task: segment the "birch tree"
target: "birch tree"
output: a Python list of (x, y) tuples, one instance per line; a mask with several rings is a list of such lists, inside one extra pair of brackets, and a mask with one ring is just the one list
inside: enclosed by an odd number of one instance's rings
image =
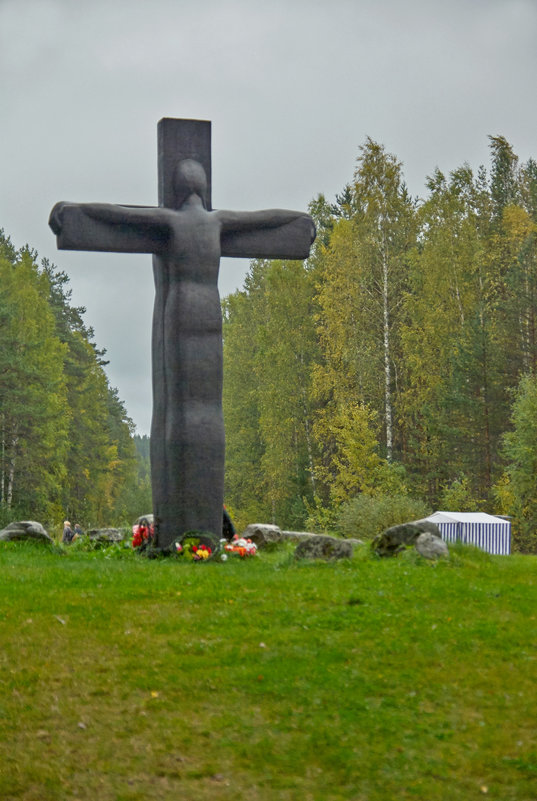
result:
[[(314, 390), (322, 407), (317, 428), (324, 455), (325, 470), (331, 471), (334, 486), (352, 486), (353, 482), (333, 473), (335, 464), (352, 472), (359, 466), (340, 458), (342, 443), (350, 439), (340, 431), (344, 420), (350, 428), (349, 437), (358, 430), (357, 415), (378, 440), (380, 447), (379, 455), (390, 461), (400, 454), (401, 443), (394, 412), (399, 389), (400, 337), (402, 303), (407, 284), (407, 261), (415, 236), (415, 204), (409, 196), (403, 181), (401, 164), (380, 145), (369, 138), (361, 148), (353, 183), (339, 197), (339, 219), (334, 225), (318, 276), (318, 312), (317, 327), (322, 356), (320, 364), (315, 371)], [(337, 422), (330, 435), (330, 420)]]

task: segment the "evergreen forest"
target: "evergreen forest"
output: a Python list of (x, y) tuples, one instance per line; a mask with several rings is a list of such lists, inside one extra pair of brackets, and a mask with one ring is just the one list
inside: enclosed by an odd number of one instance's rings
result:
[(18, 519), (38, 520), (48, 526), (58, 525), (65, 519), (81, 523), (83, 528), (125, 523), (152, 508), (147, 437), (134, 436), (134, 426), (116, 389), (110, 386), (105, 371), (105, 352), (97, 348), (93, 340), (93, 330), (83, 322), (84, 308), (72, 306), (67, 274), (56, 270), (45, 260), (38, 264), (37, 254), (27, 246), (17, 251), (6, 234), (0, 230), (0, 525)]
[[(427, 178), (425, 198), (410, 197), (400, 161), (370, 138), (360, 147), (353, 177), (331, 204), (322, 194), (312, 200), (309, 210), (317, 226), (317, 238), (308, 261), (252, 261), (243, 288), (224, 298), (224, 411), (226, 427), (226, 502), (239, 527), (250, 522), (276, 522), (281, 528), (337, 531), (347, 536), (375, 535), (383, 527), (441, 509), (510, 515), (517, 550), (537, 553), (537, 162), (521, 162), (504, 136), (490, 136), (490, 164), (474, 173), (467, 163), (445, 176), (438, 168)], [(138, 437), (122, 400), (107, 380), (105, 352), (97, 347), (81, 307), (72, 306), (68, 277), (27, 246), (16, 251), (7, 234), (0, 231), (0, 524), (15, 519), (34, 519), (56, 526), (66, 517), (84, 527), (126, 524), (151, 509), (148, 437)]]

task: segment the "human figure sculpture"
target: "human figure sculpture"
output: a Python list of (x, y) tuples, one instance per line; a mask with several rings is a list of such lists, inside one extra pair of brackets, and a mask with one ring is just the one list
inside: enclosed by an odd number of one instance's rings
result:
[(191, 157), (177, 162), (173, 177), (173, 207), (136, 207), (99, 203), (55, 204), (48, 222), (58, 237), (60, 247), (88, 249), (123, 249), (116, 245), (115, 238), (144, 240), (143, 248), (154, 253), (155, 299), (152, 342), (153, 410), (151, 434), (151, 459), (156, 548), (166, 550), (187, 532), (202, 531), (220, 537), (222, 529), (225, 442), (222, 408), (222, 318), (217, 284), (220, 258), (226, 248), (241, 251), (241, 237), (246, 237), (248, 251), (258, 243), (262, 252), (273, 231), (287, 241), (282, 249), (287, 253), (307, 254), (315, 236), (313, 220), (301, 212), (278, 210), (239, 212), (210, 209), (207, 198), (207, 175), (201, 163)]

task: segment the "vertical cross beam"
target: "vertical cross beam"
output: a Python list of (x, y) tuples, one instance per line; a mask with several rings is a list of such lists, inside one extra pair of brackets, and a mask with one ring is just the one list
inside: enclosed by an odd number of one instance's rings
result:
[[(156, 546), (168, 548), (174, 536), (183, 533), (170, 509), (184, 508), (185, 504), (177, 500), (183, 494), (182, 477), (187, 488), (192, 484), (191, 476), (178, 476), (170, 468), (170, 445), (167, 441), (166, 422), (170, 414), (166, 401), (168, 382), (175, 380), (167, 371), (165, 365), (165, 351), (170, 345), (164, 323), (166, 317), (164, 304), (169, 292), (168, 280), (169, 276), (167, 258), (155, 253), (153, 257), (153, 269), (156, 293), (153, 317), (152, 340), (153, 411), (150, 442), (153, 507), (155, 516)], [(159, 121), (157, 129), (158, 149), (158, 206), (174, 209), (178, 208), (174, 180), (177, 164), (186, 159), (195, 160), (203, 166), (207, 179), (206, 205), (207, 211), (211, 211), (211, 121), (184, 119), (164, 118)], [(199, 486), (198, 491), (203, 496), (208, 510), (213, 509), (211, 530), (220, 536), (222, 521), (223, 491), (223, 464), (221, 480), (209, 481), (211, 466), (207, 465), (205, 487)]]
[(174, 175), (176, 166), (182, 159), (192, 159), (198, 161), (204, 167), (207, 178), (207, 211), (212, 210), (211, 199), (211, 121), (185, 119), (163, 118), (158, 122), (158, 205), (176, 209), (174, 187)]

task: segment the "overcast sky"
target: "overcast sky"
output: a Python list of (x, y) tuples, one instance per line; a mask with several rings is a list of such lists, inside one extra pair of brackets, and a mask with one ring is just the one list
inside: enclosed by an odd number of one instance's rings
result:
[[(213, 207), (243, 209), (280, 207), (302, 209), (321, 191), (331, 201), (352, 178), (360, 144), (370, 135), (403, 163), (404, 175), (412, 195), (425, 195), (425, 179), (437, 166), (446, 173), (467, 162), (474, 168), (489, 163), (488, 135), (505, 135), (522, 161), (537, 156), (537, 0), (249, 0), (95, 0), (85, 3), (68, 0), (0, 0), (0, 225), (18, 248), (27, 243), (69, 275), (74, 304), (87, 307), (85, 322), (94, 328), (97, 345), (108, 350), (108, 375), (141, 433), (149, 433), (151, 412), (150, 331), (153, 296), (151, 256), (58, 252), (47, 222), (50, 209), (57, 200), (157, 204), (156, 125), (162, 116), (212, 120)], [(219, 288), (222, 296), (241, 287), (249, 262), (226, 259), (221, 264)]]

